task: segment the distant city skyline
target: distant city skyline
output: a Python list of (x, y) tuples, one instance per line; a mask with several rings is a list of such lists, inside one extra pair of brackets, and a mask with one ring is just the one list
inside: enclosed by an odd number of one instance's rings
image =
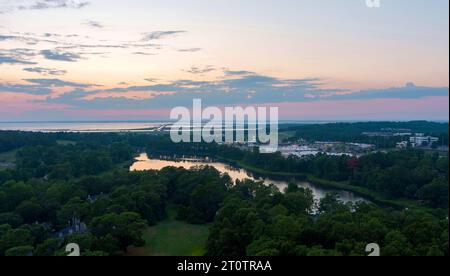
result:
[(126, 1), (104, 0), (0, 0), (0, 121), (29, 121), (168, 120), (170, 109), (177, 106), (191, 106), (193, 98), (201, 98), (205, 105), (227, 106), (234, 105), (279, 106), (282, 120), (341, 120), (364, 121), (387, 120), (426, 120), (449, 121), (449, 4), (448, 0), (383, 0), (380, 8), (368, 8), (365, 0), (213, 0), (134, 0)]

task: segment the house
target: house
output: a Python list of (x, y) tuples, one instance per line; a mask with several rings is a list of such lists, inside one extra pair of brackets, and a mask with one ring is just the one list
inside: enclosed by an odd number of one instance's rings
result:
[(396, 144), (396, 148), (401, 149), (406, 149), (408, 146), (408, 141), (404, 141), (400, 142)]
[(69, 235), (77, 233), (84, 233), (88, 231), (86, 224), (79, 219), (75, 217), (73, 217), (69, 223), (69, 227), (67, 227), (57, 232), (56, 232), (54, 236), (58, 238), (63, 238)]

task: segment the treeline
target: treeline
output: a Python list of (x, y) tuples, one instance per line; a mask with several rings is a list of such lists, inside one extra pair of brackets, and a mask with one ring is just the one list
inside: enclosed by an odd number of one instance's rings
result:
[[(151, 143), (151, 136), (145, 135), (105, 133), (39, 133), (17, 132), (4, 132), (0, 131), (0, 147), (7, 150), (20, 149), (16, 155), (15, 165), (18, 170), (4, 171), (0, 171), (0, 182), (7, 174), (13, 174), (13, 178), (17, 180), (26, 180), (34, 177), (37, 178), (45, 177), (51, 179), (68, 179), (72, 177), (79, 177), (85, 175), (92, 175), (108, 171), (113, 167), (127, 162), (131, 162), (133, 157), (136, 153), (137, 149), (143, 149), (147, 143)], [(20, 142), (14, 143), (15, 140)]]
[(260, 154), (256, 152), (247, 152), (240, 160), (245, 164), (272, 172), (281, 172), (303, 174), (309, 174), (322, 179), (340, 182), (347, 182), (351, 185), (363, 187), (375, 192), (388, 199), (407, 199), (419, 201), (429, 207), (448, 209), (449, 203), (448, 199), (449, 189), (449, 171), (448, 156), (444, 157), (439, 155), (418, 150), (405, 150), (384, 153), (380, 152), (366, 155), (359, 158), (348, 156), (331, 156), (323, 154), (306, 158), (289, 157), (285, 158), (279, 154)]
[(437, 154), (431, 154), (420, 151), (395, 151), (388, 153), (377, 153), (364, 156), (358, 159), (352, 159), (347, 162), (350, 175), (349, 177), (351, 184), (368, 188), (377, 192), (390, 198), (403, 198), (419, 200), (431, 207), (448, 209), (449, 205), (449, 162), (448, 157), (441, 157)]
[(55, 139), (50, 136), (46, 134), (36, 133), (19, 132), (11, 131), (0, 131), (0, 153), (10, 151), (17, 149), (26, 145), (30, 146), (41, 145), (46, 146), (55, 144)]
[(74, 177), (80, 177), (84, 175), (91, 175), (96, 174), (110, 170), (113, 166), (124, 162), (128, 162), (132, 159), (134, 152), (132, 147), (127, 142), (113, 142), (109, 144), (86, 142), (81, 141), (76, 144), (45, 146), (26, 146), (17, 153), (16, 160), (17, 173), (23, 178), (37, 177), (35, 178), (47, 177), (50, 179), (68, 179)]
[(268, 187), (252, 182), (245, 182), (231, 189), (216, 217), (207, 244), (207, 255), (214, 256), (361, 256), (369, 254), (364, 250), (368, 244), (376, 243), (381, 247), (381, 256), (448, 256), (448, 219), (439, 219), (422, 211), (395, 211), (381, 209), (373, 205), (363, 203), (355, 205), (341, 203), (334, 195), (330, 194), (320, 202), (318, 215), (312, 216), (309, 211), (313, 205), (310, 191), (301, 189), (291, 185), (284, 194), (274, 192), (272, 187)]
[[(328, 141), (355, 142), (373, 144), (381, 148), (394, 148), (397, 142), (403, 141), (406, 137), (371, 137), (363, 135), (364, 132), (381, 132), (388, 129), (409, 129), (413, 133), (423, 133), (435, 136), (440, 138), (439, 145), (448, 146), (449, 138), (449, 123), (439, 123), (423, 121), (413, 121), (411, 122), (372, 122), (350, 123), (313, 124), (309, 125), (298, 125), (292, 126), (286, 125), (281, 127), (281, 131), (290, 131), (296, 134), (287, 141), (294, 141), (300, 139), (304, 139), (310, 141)], [(398, 130), (393, 132), (406, 132)]]

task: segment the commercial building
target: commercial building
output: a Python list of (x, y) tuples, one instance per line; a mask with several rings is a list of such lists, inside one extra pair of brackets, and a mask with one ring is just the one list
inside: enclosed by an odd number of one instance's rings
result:
[(430, 146), (439, 141), (439, 138), (430, 136), (426, 136), (425, 134), (421, 133), (416, 133), (415, 136), (411, 137), (410, 138), (410, 142), (412, 147), (429, 146)]

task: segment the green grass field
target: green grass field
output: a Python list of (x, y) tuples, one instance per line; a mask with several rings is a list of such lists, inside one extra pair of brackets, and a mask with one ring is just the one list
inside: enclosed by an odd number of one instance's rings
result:
[(169, 208), (169, 218), (161, 222), (156, 226), (148, 228), (145, 232), (143, 237), (146, 243), (144, 247), (134, 248), (129, 248), (127, 256), (200, 256), (204, 255), (206, 242), (209, 234), (209, 229), (210, 225), (193, 225), (182, 222), (176, 220), (176, 212), (174, 208)]

